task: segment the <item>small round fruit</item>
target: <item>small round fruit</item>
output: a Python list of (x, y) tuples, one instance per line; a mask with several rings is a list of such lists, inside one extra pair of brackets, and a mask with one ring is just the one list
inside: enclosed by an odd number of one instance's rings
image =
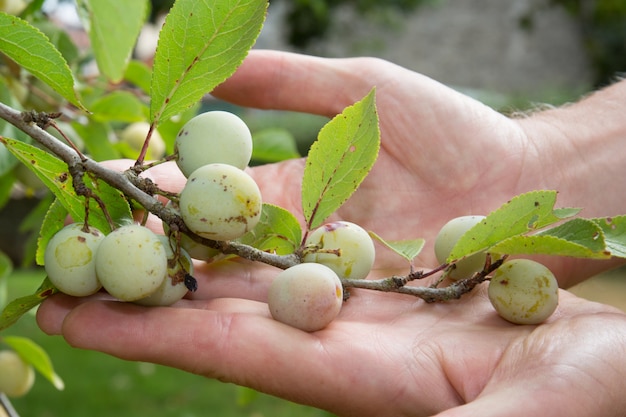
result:
[(278, 321), (307, 332), (311, 332), (323, 329), (334, 320), (341, 310), (343, 299), (343, 289), (340, 279), (334, 271), (322, 264), (310, 263), (302, 263), (289, 268), (278, 274), (270, 286), (268, 296), (268, 304), (272, 317)]
[[(120, 140), (124, 143), (128, 144), (133, 151), (140, 152), (142, 148), (150, 128), (150, 124), (146, 122), (136, 122), (130, 124), (123, 129), (120, 134)], [(166, 149), (165, 143), (159, 132), (155, 129), (152, 133), (148, 147), (148, 151), (146, 157), (148, 159), (160, 159), (165, 155)]]
[(35, 373), (33, 367), (22, 359), (15, 351), (9, 350), (2, 350), (0, 353), (0, 393), (3, 393), (9, 397), (20, 397), (26, 394), (33, 386), (35, 378)]
[(204, 165), (215, 163), (222, 163), (231, 165), (243, 170), (250, 161), (253, 147), (251, 133), (245, 122), (236, 115), (225, 111), (210, 111), (196, 116), (187, 122), (179, 132), (175, 141), (175, 151), (177, 155), (177, 163), (180, 169), (187, 178), (192, 172)]
[(174, 253), (168, 237), (163, 235), (158, 235), (158, 237), (165, 247), (168, 261), (167, 275), (161, 285), (151, 294), (147, 297), (135, 301), (135, 303), (146, 306), (168, 306), (173, 304), (183, 298), (189, 290), (185, 287), (184, 279), (186, 274), (193, 274), (193, 265), (190, 257), (184, 249), (180, 248), (180, 258), (176, 262)]
[[(445, 263), (452, 250), (462, 235), (485, 218), (485, 216), (475, 215), (463, 216), (455, 218), (446, 223), (440, 230), (435, 240), (434, 247), (436, 257), (438, 262), (442, 264)], [(454, 269), (449, 273), (448, 277), (454, 280), (458, 280), (466, 278), (483, 269), (485, 264), (487, 254), (483, 252), (472, 255), (457, 262)]]
[[(207, 262), (211, 262), (221, 255), (220, 251), (216, 249), (203, 245), (185, 234), (181, 233), (180, 236), (180, 245), (189, 255), (193, 259), (199, 260)], [(170, 200), (166, 205), (166, 207), (174, 209), (180, 216), (180, 211), (177, 204)], [(166, 222), (162, 222), (164, 233), (169, 236), (171, 235), (170, 227)]]
[(179, 203), (181, 215), (185, 223), (190, 230), (200, 236), (214, 240), (230, 240), (238, 238), (254, 228), (260, 219), (262, 204), (261, 193), (255, 181), (244, 171), (227, 164), (209, 164), (198, 169), (190, 175), (180, 195)]
[(148, 296), (158, 288), (164, 280), (167, 273), (167, 260), (165, 247), (156, 235), (146, 227), (136, 224), (132, 224), (119, 227), (103, 239), (96, 254), (96, 273), (103, 287), (113, 296), (123, 301), (133, 301)]
[(558, 302), (558, 283), (552, 272), (542, 264), (528, 259), (515, 259), (503, 263), (494, 273), (489, 284), (488, 293), (489, 299), (500, 316), (506, 320), (518, 324), (538, 324), (547, 319), (556, 309)]
[(51, 238), (46, 248), (44, 256), (44, 268), (51, 282), (63, 293), (74, 296), (85, 296), (93, 294), (101, 288), (101, 284), (96, 274), (95, 264), (96, 254), (100, 244), (106, 236), (95, 227), (89, 227), (88, 231), (83, 231), (84, 223), (74, 223), (64, 227)]
[(340, 278), (359, 279), (366, 278), (372, 268), (375, 258), (375, 249), (373, 241), (367, 232), (356, 224), (344, 221), (338, 221), (325, 224), (312, 232), (306, 240), (305, 246), (315, 247), (303, 257), (304, 262), (320, 263), (332, 269)]

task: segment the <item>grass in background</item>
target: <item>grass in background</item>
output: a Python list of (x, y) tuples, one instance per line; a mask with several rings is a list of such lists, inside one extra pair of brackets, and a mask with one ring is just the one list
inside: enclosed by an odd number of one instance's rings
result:
[[(4, 331), (3, 334), (29, 337), (44, 348), (50, 356), (57, 372), (66, 384), (65, 391), (58, 391), (39, 375), (31, 392), (23, 398), (12, 399), (13, 406), (22, 417), (109, 417), (113, 415), (119, 417), (155, 416), (160, 417), (204, 417), (209, 416), (232, 417), (296, 416), (303, 417), (325, 417), (331, 415), (323, 411), (299, 405), (233, 385), (211, 380), (175, 369), (147, 363), (128, 362), (97, 352), (75, 349), (69, 346), (61, 337), (45, 335), (37, 326), (33, 314), (27, 314), (16, 325)], [(30, 271), (16, 271), (9, 279), (9, 299), (32, 292), (44, 278), (40, 270)]]

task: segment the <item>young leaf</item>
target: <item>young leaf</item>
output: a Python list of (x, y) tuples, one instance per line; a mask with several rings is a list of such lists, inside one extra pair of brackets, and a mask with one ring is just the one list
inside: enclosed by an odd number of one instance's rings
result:
[(626, 258), (626, 215), (621, 216), (591, 219), (601, 228), (603, 232), (607, 250), (615, 257)]
[(378, 241), (390, 249), (410, 262), (412, 262), (415, 257), (419, 255), (425, 244), (425, 239), (415, 239), (395, 241), (387, 241), (374, 232), (370, 231), (369, 234), (372, 238)]
[(25, 21), (17, 17), (0, 12), (0, 52), (5, 54), (23, 68), (48, 85), (68, 101), (79, 108), (84, 109), (78, 98), (74, 89), (74, 79), (71, 71), (66, 61), (62, 55), (43, 33)]
[(5, 307), (0, 314), (0, 331), (1, 331), (9, 327), (19, 320), (19, 318), (38, 305), (44, 300), (58, 291), (47, 277), (38, 289), (33, 294), (15, 299), (8, 304)]
[(264, 202), (260, 220), (256, 227), (238, 240), (242, 243), (247, 244), (263, 251), (267, 251), (281, 255), (291, 254), (299, 247), (302, 237), (302, 233), (301, 228), (296, 218), (288, 211), (280, 207), (265, 203)]
[[(83, 221), (85, 214), (85, 201), (84, 197), (76, 195), (72, 183), (72, 179), (69, 175), (67, 164), (50, 154), (38, 148), (20, 141), (7, 138), (0, 138), (0, 142), (4, 143), (9, 150), (24, 164), (32, 170), (56, 196), (75, 221)], [(84, 182), (90, 188), (101, 198), (113, 220), (118, 223), (133, 217), (129, 206), (123, 195), (119, 191), (100, 180), (94, 181), (88, 175), (84, 175)], [(94, 199), (90, 199), (89, 223), (106, 234), (111, 230), (110, 226), (100, 207)]]
[(511, 237), (527, 233), (555, 223), (561, 220), (566, 216), (571, 216), (577, 213), (576, 209), (555, 210), (554, 206), (557, 196), (557, 191), (540, 190), (518, 195), (487, 216), (483, 221), (477, 224), (462, 236), (452, 250), (447, 260), (449, 262), (456, 260), (476, 252), (482, 251), (497, 244), (502, 241)]
[(169, 13), (161, 30), (154, 60), (151, 88), (151, 122), (155, 124), (191, 106), (233, 74), (253, 45), (262, 27), (268, 2), (263, 0), (177, 0)]
[(375, 103), (375, 90), (373, 89), (368, 95), (335, 117), (320, 130), (317, 141), (312, 145), (308, 155), (302, 181), (302, 199), (303, 211), (308, 228), (312, 229), (322, 224), (326, 218), (340, 207), (357, 189), (372, 167), (377, 157), (380, 146), (380, 134)]
[(4, 336), (1, 340), (12, 348), (25, 362), (29, 363), (43, 376), (50, 381), (55, 388), (59, 390), (64, 390), (64, 382), (54, 370), (52, 363), (49, 356), (43, 348), (28, 338), (15, 336)]
[(78, 0), (77, 5), (86, 18), (86, 26), (99, 70), (112, 82), (119, 82), (122, 78), (141, 29), (145, 21), (148, 8), (148, 2), (144, 0), (109, 0), (105, 1), (85, 0)]

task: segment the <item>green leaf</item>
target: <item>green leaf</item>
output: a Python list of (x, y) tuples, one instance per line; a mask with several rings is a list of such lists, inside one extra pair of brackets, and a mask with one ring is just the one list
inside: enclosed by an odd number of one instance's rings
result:
[(302, 199), (303, 211), (308, 228), (312, 229), (322, 224), (327, 217), (338, 209), (354, 193), (371, 169), (377, 157), (380, 146), (380, 134), (375, 103), (375, 89), (371, 90), (369, 94), (360, 101), (349, 107), (330, 121), (320, 130), (318, 138), (309, 151), (303, 176), (302, 189)]
[(159, 40), (154, 60), (151, 88), (151, 122), (157, 124), (162, 120), (187, 108), (195, 103), (234, 73), (253, 45), (261, 30), (268, 4), (266, 0), (177, 0), (168, 15), (159, 35)]
[(123, 77), (139, 34), (147, 16), (148, 4), (147, 0), (109, 0), (105, 1), (89, 0), (79, 0), (77, 3), (80, 10), (87, 19), (87, 29), (98, 67), (103, 75), (113, 82), (120, 82)]
[(1, 331), (9, 327), (18, 321), (20, 317), (21, 317), (33, 308), (40, 304), (44, 300), (58, 291), (47, 277), (38, 289), (33, 294), (18, 298), (13, 300), (4, 308), (0, 314), (0, 331)]
[(268, 128), (256, 132), (252, 135), (253, 141), (253, 147), (252, 160), (257, 163), (272, 163), (300, 157), (297, 147), (296, 141), (294, 137), (288, 130), (279, 128)]
[(258, 249), (282, 255), (291, 254), (299, 247), (302, 237), (302, 233), (300, 225), (295, 217), (288, 211), (280, 207), (265, 203), (263, 205), (260, 221), (255, 228), (239, 239), (240, 242), (254, 247)]
[(124, 79), (129, 82), (140, 88), (144, 93), (149, 94), (150, 90), (150, 84), (152, 75), (152, 71), (150, 67), (144, 63), (140, 61), (135, 60), (131, 60), (128, 64), (125, 72)]
[(42, 223), (38, 237), (36, 254), (35, 259), (36, 263), (41, 266), (44, 265), (44, 255), (48, 243), (54, 234), (64, 227), (68, 212), (58, 199), (55, 199), (50, 206)]
[(0, 251), (0, 309), (5, 305), (8, 296), (7, 279), (11, 274), (13, 270), (13, 265), (11, 260), (4, 252)]
[[(52, 155), (38, 148), (20, 141), (7, 138), (0, 138), (1, 142), (24, 164), (34, 172), (55, 195), (68, 212), (74, 221), (83, 221), (85, 214), (85, 208), (84, 197), (76, 195), (72, 183), (72, 179), (68, 172), (68, 168), (66, 164)], [(100, 180), (92, 180), (89, 175), (85, 175), (84, 180), (86, 186), (90, 188), (104, 202), (109, 213), (114, 222), (121, 223), (132, 217), (129, 204), (121, 192)], [(89, 224), (107, 234), (111, 228), (95, 199), (90, 199), (89, 210)]]
[(477, 252), (483, 251), (509, 238), (537, 230), (563, 220), (563, 216), (570, 216), (575, 214), (579, 211), (574, 209), (560, 210), (554, 210), (557, 195), (557, 191), (540, 190), (518, 195), (487, 216), (484, 220), (477, 224), (463, 235), (453, 248), (446, 262), (451, 262)]
[(65, 59), (61, 54), (42, 32), (32, 26), (27, 22), (17, 17), (0, 12), (0, 52), (4, 53), (19, 65), (48, 85), (68, 101), (78, 107), (84, 109), (78, 98), (74, 89), (74, 79), (71, 71)]
[(101, 97), (90, 106), (93, 115), (93, 119), (100, 122), (117, 121), (131, 123), (145, 120), (148, 112), (147, 106), (139, 100), (137, 96), (127, 91), (118, 90)]
[(620, 215), (622, 216), (600, 218), (592, 219), (601, 229), (604, 235), (607, 250), (615, 257), (626, 258), (626, 215)]
[(370, 230), (369, 234), (372, 238), (378, 241), (397, 254), (401, 256), (410, 262), (412, 262), (415, 257), (419, 255), (423, 248), (425, 244), (425, 240), (420, 238), (418, 239), (414, 239), (394, 241), (389, 241), (385, 240), (377, 234), (371, 231)]
[(4, 336), (1, 340), (12, 348), (25, 362), (29, 363), (43, 376), (52, 383), (55, 388), (59, 390), (63, 390), (65, 385), (63, 381), (55, 371), (49, 356), (43, 348), (28, 338), (15, 336)]
[(86, 124), (76, 122), (72, 122), (71, 126), (83, 142), (87, 151), (92, 158), (97, 161), (102, 161), (114, 159), (119, 159), (121, 156), (109, 139), (109, 128), (108, 124), (89, 119)]

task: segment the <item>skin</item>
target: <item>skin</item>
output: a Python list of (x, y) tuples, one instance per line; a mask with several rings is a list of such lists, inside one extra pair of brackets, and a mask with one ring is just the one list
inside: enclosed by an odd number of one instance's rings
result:
[[(109, 301), (99, 295), (81, 300), (58, 294), (45, 301), (38, 311), (38, 323), (46, 333), (63, 335), (71, 346), (97, 350), (126, 359), (159, 363), (209, 377), (248, 386), (287, 399), (324, 408), (342, 416), (438, 416), (442, 417), (497, 416), (620, 416), (626, 408), (626, 362), (622, 361), (626, 343), (626, 315), (611, 307), (586, 301), (561, 290), (559, 307), (546, 323), (536, 326), (515, 326), (499, 318), (489, 303), (485, 284), (458, 301), (431, 305), (404, 295), (355, 290), (336, 320), (320, 332), (306, 333), (271, 320), (266, 303), (267, 288), (277, 270), (244, 262), (226, 262), (197, 268), (200, 291), (170, 308), (148, 308)], [(566, 108), (547, 111), (522, 119), (511, 119), (426, 77), (377, 59), (323, 59), (277, 52), (253, 51), (235, 75), (216, 90), (214, 95), (240, 105), (307, 112), (331, 117), (363, 97), (375, 84), (382, 136), (380, 158), (361, 188), (333, 218), (352, 221), (391, 240), (424, 237), (429, 243), (416, 263), (427, 268), (436, 266), (431, 244), (438, 229), (451, 217), (489, 212), (516, 194), (535, 189), (558, 189), (560, 206), (584, 206), (584, 216), (616, 215), (621, 211), (626, 167), (620, 160), (626, 128), (621, 109), (626, 90), (624, 81)], [(252, 169), (265, 200), (298, 213), (302, 159)], [(563, 288), (619, 263), (611, 261), (595, 262), (561, 259), (548, 262)], [(183, 185), (172, 166), (161, 165), (150, 173), (162, 187), (177, 190)], [(407, 266), (381, 251), (373, 276), (387, 276)]]

